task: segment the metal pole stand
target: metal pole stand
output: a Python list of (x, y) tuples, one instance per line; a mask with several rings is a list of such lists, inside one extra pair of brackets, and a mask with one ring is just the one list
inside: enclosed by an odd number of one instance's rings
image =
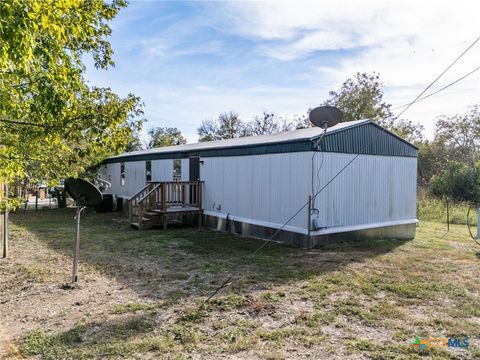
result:
[(74, 219), (76, 220), (76, 233), (75, 240), (74, 255), (73, 259), (72, 276), (72, 283), (76, 283), (78, 280), (78, 263), (80, 247), (80, 222), (81, 214), (85, 208), (86, 207), (77, 206), (77, 208), (76, 215)]
[(8, 257), (9, 247), (9, 236), (8, 225), (9, 219), (8, 221), (9, 208), (8, 203), (9, 193), (9, 189), (8, 184), (4, 184), (4, 189), (5, 199), (7, 203), (6, 206), (4, 213), (2, 214), (3, 220), (3, 228), (2, 230), (3, 234), (0, 234), (0, 238), (3, 238), (3, 251), (2, 258), (6, 258)]
[(480, 227), (480, 208), (477, 208), (477, 233), (476, 238), (479, 239), (480, 239), (480, 229), (479, 231)]

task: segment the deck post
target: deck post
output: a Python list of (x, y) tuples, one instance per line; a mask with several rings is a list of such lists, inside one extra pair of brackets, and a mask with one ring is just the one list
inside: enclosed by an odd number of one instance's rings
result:
[(138, 228), (141, 229), (143, 224), (143, 219), (144, 207), (144, 203), (142, 202), (141, 201), (138, 207)]
[(149, 206), (148, 208), (149, 210), (153, 208), (154, 206), (154, 202), (155, 194), (156, 193), (152, 192), (153, 188), (152, 186), (150, 190), (151, 193), (148, 200), (149, 202)]
[(169, 214), (165, 213), (162, 215), (163, 229), (163, 230), (167, 230), (168, 224), (168, 215)]
[(162, 215), (163, 229), (166, 230), (167, 230), (168, 219), (167, 208), (167, 194), (166, 183), (162, 183), (161, 186), (161, 205)]
[(200, 180), (198, 183), (198, 207), (200, 211), (202, 208), (202, 183)]
[[(197, 216), (197, 223), (199, 228), (203, 226), (202, 193), (202, 183), (199, 181), (177, 182), (168, 181), (170, 182), (162, 182), (150, 183), (141, 191), (128, 200), (128, 215), (130, 224), (138, 225), (138, 229), (145, 229), (154, 224), (161, 225), (165, 231), (168, 227), (169, 214), (171, 213), (182, 218), (184, 224), (187, 216), (195, 222), (195, 216)], [(155, 211), (151, 211), (153, 207)]]
[(129, 223), (132, 224), (133, 216), (133, 203), (132, 205), (133, 200), (131, 199), (129, 199), (128, 202), (129, 219)]
[(198, 196), (198, 203), (197, 201), (198, 207), (198, 228), (201, 228), (202, 226), (203, 215), (202, 208), (202, 182), (200, 181), (197, 182), (198, 190), (197, 188)]
[(166, 212), (167, 210), (167, 194), (166, 183), (162, 183), (161, 186), (161, 208), (162, 212)]
[(185, 207), (185, 184), (183, 181), (181, 184), (181, 201), (182, 207)]

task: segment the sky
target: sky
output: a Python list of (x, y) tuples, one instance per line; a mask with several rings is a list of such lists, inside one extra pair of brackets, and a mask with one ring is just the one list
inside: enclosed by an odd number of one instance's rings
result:
[[(121, 11), (111, 23), (113, 32), (110, 39), (114, 52), (115, 67), (107, 70), (95, 70), (88, 58), (86, 78), (91, 85), (109, 87), (122, 96), (131, 93), (141, 97), (145, 105), (146, 122), (143, 135), (152, 127), (178, 127), (190, 142), (197, 142), (196, 130), (203, 120), (216, 118), (219, 113), (232, 110), (238, 112), (243, 120), (248, 121), (265, 110), (287, 118), (302, 114), (326, 100), (330, 90), (337, 90), (345, 79), (351, 78), (358, 72), (378, 72), (385, 85), (384, 100), (395, 108), (410, 102), (469, 46), (480, 34), (478, 19), (480, 3), (476, 1), (408, 1), (341, 1), (183, 1), (131, 1), (129, 6)], [(428, 99), (411, 106), (401, 117), (423, 124), (428, 138), (433, 136), (437, 116), (467, 112), (469, 106), (480, 103), (480, 70), (457, 84)], [(426, 93), (433, 92), (465, 75), (480, 65), (480, 40)]]

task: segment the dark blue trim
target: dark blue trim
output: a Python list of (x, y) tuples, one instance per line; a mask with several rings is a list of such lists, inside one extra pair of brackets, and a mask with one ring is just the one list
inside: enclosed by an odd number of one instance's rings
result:
[[(416, 147), (378, 125), (370, 122), (361, 124), (336, 131), (331, 133), (327, 133), (321, 144), (322, 151), (331, 152), (409, 157), (417, 157), (418, 151)], [(210, 149), (202, 149), (183, 151), (177, 151), (119, 156), (114, 158), (108, 158), (103, 163), (114, 163), (130, 161), (139, 161), (165, 159), (177, 159), (188, 158), (195, 155), (202, 157), (218, 157), (241, 156), (282, 153), (314, 151), (314, 141), (310, 139), (285, 141), (277, 143), (257, 144), (244, 145)]]

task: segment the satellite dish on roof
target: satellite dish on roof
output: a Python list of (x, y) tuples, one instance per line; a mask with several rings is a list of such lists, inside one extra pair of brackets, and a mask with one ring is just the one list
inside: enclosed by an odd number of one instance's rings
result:
[(76, 234), (73, 260), (72, 275), (72, 283), (76, 283), (78, 280), (77, 271), (78, 273), (78, 261), (80, 246), (80, 219), (82, 211), (88, 206), (94, 206), (102, 202), (103, 196), (99, 189), (91, 183), (82, 179), (68, 178), (65, 182), (65, 189), (70, 196), (75, 200), (77, 207), (75, 221), (76, 219)]
[(320, 127), (325, 129), (326, 128), (334, 126), (342, 121), (343, 114), (341, 110), (335, 107), (331, 106), (322, 106), (314, 108), (310, 111), (309, 115), (309, 119), (315, 126)]
[(82, 179), (68, 178), (65, 182), (65, 188), (67, 192), (76, 202), (78, 206), (94, 206), (102, 202), (103, 198), (102, 194), (96, 186), (91, 183), (87, 181)]

